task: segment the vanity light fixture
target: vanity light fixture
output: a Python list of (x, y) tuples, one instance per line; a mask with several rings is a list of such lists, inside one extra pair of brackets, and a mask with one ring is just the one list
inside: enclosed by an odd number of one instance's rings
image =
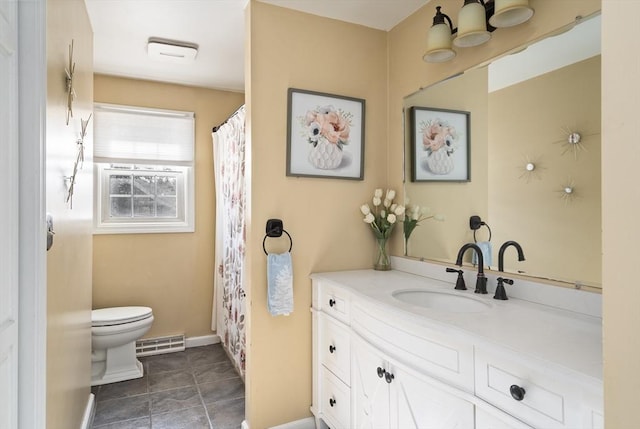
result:
[[(452, 48), (452, 44), (460, 48), (474, 47), (483, 44), (490, 40), (492, 32), (497, 28), (519, 25), (529, 20), (535, 12), (529, 5), (527, 0), (464, 0), (464, 4), (458, 15), (458, 27), (454, 28), (449, 16), (441, 12), (441, 7), (437, 5), (432, 27), (428, 30), (427, 41), (427, 50), (423, 57), (425, 62), (445, 62), (455, 57), (456, 53)], [(453, 35), (457, 36), (452, 40)]]
[(529, 20), (534, 14), (534, 9), (530, 7), (527, 0), (495, 0), (495, 7), (494, 14), (489, 19), (489, 24), (496, 28), (501, 28), (515, 26), (523, 23)]
[(456, 52), (452, 48), (452, 38), (453, 27), (451, 19), (445, 14), (441, 13), (441, 6), (436, 6), (436, 14), (433, 19), (433, 24), (428, 33), (427, 50), (422, 59), (427, 62), (444, 62), (449, 60), (456, 56)]
[(458, 36), (453, 40), (453, 44), (457, 47), (467, 48), (480, 45), (490, 40), (491, 34), (487, 28), (487, 24), (485, 4), (483, 0), (465, 0), (463, 6), (458, 15)]

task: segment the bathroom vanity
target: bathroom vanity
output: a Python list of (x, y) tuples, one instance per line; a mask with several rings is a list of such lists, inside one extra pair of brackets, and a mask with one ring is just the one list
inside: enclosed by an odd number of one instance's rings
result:
[[(495, 277), (489, 275), (489, 295), (475, 295), (472, 287), (465, 291), (454, 290), (455, 279), (445, 272), (445, 266), (415, 261), (404, 262), (397, 259), (393, 271), (381, 272), (366, 270), (313, 274), (313, 403), (311, 409), (319, 428), (474, 428), (478, 429), (517, 428), (604, 428), (603, 415), (601, 324), (598, 294), (539, 284), (526, 280), (518, 280), (506, 290), (511, 299), (504, 301), (492, 300)], [(467, 269), (466, 277), (472, 281), (474, 273)], [(425, 272), (410, 273), (415, 266)]]

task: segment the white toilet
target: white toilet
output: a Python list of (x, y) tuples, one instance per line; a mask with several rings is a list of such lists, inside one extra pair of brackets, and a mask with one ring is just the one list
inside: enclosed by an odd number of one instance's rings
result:
[(128, 306), (97, 309), (92, 311), (92, 386), (139, 378), (143, 376), (143, 367), (136, 357), (136, 341), (144, 335), (150, 328), (154, 319), (151, 308), (140, 306)]

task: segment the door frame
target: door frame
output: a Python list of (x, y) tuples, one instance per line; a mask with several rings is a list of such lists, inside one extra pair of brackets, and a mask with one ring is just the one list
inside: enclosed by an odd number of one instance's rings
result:
[(44, 429), (46, 425), (46, 351), (47, 305), (46, 282), (45, 167), (46, 105), (47, 96), (46, 37), (46, 0), (17, 0), (18, 14), (19, 107), (18, 113), (19, 123), (19, 241), (18, 350), (19, 361), (18, 380), (19, 391), (18, 402), (18, 429)]

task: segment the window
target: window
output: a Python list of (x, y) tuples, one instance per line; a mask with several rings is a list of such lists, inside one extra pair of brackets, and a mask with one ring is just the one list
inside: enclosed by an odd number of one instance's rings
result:
[(94, 138), (95, 186), (94, 216), (96, 233), (141, 233), (194, 232), (193, 169), (193, 154), (194, 126), (193, 113), (100, 104), (95, 106)]

